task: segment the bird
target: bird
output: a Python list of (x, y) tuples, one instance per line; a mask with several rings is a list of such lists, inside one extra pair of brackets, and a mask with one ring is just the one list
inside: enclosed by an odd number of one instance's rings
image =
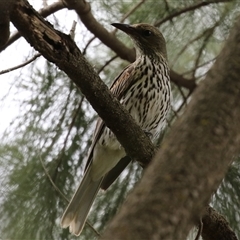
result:
[[(136, 52), (136, 60), (125, 68), (115, 79), (110, 87), (112, 93), (128, 111), (135, 121), (152, 140), (156, 139), (166, 125), (166, 119), (171, 106), (171, 89), (167, 53), (165, 40), (158, 28), (146, 23), (133, 24), (113, 23), (112, 25), (116, 28), (127, 34), (133, 42)], [(93, 136), (92, 144), (89, 150), (86, 167), (83, 178), (67, 207), (61, 219), (61, 227), (65, 228), (69, 227), (70, 232), (78, 237), (81, 234), (91, 207), (100, 188), (106, 189), (118, 176), (132, 159), (128, 158), (125, 151), (111, 130), (107, 127), (102, 119), (98, 118)]]

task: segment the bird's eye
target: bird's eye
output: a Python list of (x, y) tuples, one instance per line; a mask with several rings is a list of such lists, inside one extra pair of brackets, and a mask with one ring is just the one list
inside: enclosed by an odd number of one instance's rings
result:
[(143, 33), (144, 36), (148, 37), (152, 35), (152, 32), (149, 30), (144, 30)]

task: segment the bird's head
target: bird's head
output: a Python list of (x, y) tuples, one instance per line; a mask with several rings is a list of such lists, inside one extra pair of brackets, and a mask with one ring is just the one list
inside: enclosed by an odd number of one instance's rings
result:
[(155, 27), (151, 25), (144, 23), (137, 24), (131, 25), (119, 23), (113, 23), (112, 25), (117, 28), (129, 35), (132, 39), (135, 45), (137, 53), (137, 55), (152, 55), (152, 56), (161, 54), (166, 60), (167, 58), (166, 43), (164, 38), (161, 32)]

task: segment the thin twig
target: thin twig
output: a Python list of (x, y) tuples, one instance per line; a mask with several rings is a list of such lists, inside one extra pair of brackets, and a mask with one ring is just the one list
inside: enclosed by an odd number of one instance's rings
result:
[(95, 38), (96, 40), (96, 36), (93, 36), (88, 42), (82, 52), (83, 56), (84, 54), (85, 56), (87, 49), (91, 43), (92, 43)]
[(208, 29), (207, 29), (204, 31), (199, 35), (190, 41), (186, 43), (180, 51), (172, 62), (171, 68), (173, 68), (174, 67), (176, 63), (179, 58), (183, 53), (191, 44), (200, 39), (210, 30)]
[(0, 75), (11, 72), (12, 71), (16, 70), (25, 66), (37, 59), (37, 58), (41, 56), (41, 54), (39, 53), (37, 54), (30, 59), (23, 63), (11, 68), (0, 71)]
[(72, 24), (71, 30), (70, 31), (70, 35), (73, 40), (74, 40), (75, 36), (76, 24), (78, 23), (74, 20)]
[(214, 4), (224, 2), (230, 2), (233, 0), (213, 0), (211, 1), (204, 1), (190, 6), (186, 8), (184, 8), (178, 11), (171, 14), (159, 21), (154, 24), (154, 25), (158, 27), (165, 22), (171, 20), (176, 17), (184, 13), (189, 12), (210, 4)]
[[(66, 197), (61, 191), (55, 184), (47, 170), (43, 162), (41, 157), (40, 156), (40, 161), (45, 173), (48, 178), (50, 182), (54, 188), (60, 195), (63, 198), (69, 203), (69, 201)], [(92, 229), (97, 236), (101, 236), (99, 232), (93, 227), (91, 223), (88, 222), (90, 221), (86, 221), (87, 225)]]
[(209, 31), (205, 38), (203, 43), (198, 52), (199, 52), (199, 53), (196, 59), (195, 63), (194, 72), (193, 70), (192, 75), (194, 78), (197, 68), (198, 70), (198, 67), (200, 60), (201, 57), (206, 45), (207, 45), (209, 38), (213, 35), (214, 31), (215, 30), (217, 26), (219, 26), (222, 21), (223, 21), (226, 16), (228, 12), (226, 9), (225, 11), (219, 20), (215, 23), (213, 27), (209, 29)]
[(42, 160), (41, 156), (38, 158), (40, 158), (41, 164), (43, 168), (46, 175), (54, 188), (61, 196), (62, 197), (68, 202), (69, 202), (69, 201), (61, 191), (55, 184), (47, 170)]
[(101, 234), (93, 227), (91, 223), (87, 220), (86, 222), (87, 224), (91, 229), (92, 230), (93, 230), (95, 234), (99, 237), (101, 237)]
[[(214, 57), (214, 58), (199, 65), (198, 64), (198, 68), (203, 67), (208, 64), (216, 60), (216, 57)], [(187, 71), (181, 74), (184, 75), (182, 76), (187, 75), (193, 72), (195, 69), (192, 69)]]
[(99, 75), (100, 73), (100, 72), (104, 70), (105, 67), (118, 57), (118, 55), (115, 55), (107, 61), (105, 63), (97, 72)]
[(186, 103), (187, 98), (184, 93), (182, 89), (178, 84), (177, 87), (185, 103)]
[[(143, 0), (141, 1), (134, 6), (124, 15), (120, 21), (120, 23), (122, 23), (133, 13), (147, 0)], [(116, 33), (118, 29), (114, 29), (112, 32), (112, 34), (115, 34)]]
[(198, 54), (195, 61), (193, 73), (192, 71), (192, 77), (195, 77), (195, 74), (198, 68), (199, 63), (203, 52), (207, 43), (208, 40), (211, 36), (213, 32), (213, 31), (209, 33), (205, 38), (203, 43), (198, 51)]

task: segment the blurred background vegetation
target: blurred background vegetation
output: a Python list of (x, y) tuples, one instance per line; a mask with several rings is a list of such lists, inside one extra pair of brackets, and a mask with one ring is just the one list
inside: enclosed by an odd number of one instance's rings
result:
[[(59, 225), (61, 215), (82, 176), (96, 116), (94, 111), (81, 93), (66, 75), (45, 59), (41, 57), (28, 65), (13, 72), (0, 75), (1, 83), (8, 80), (10, 88), (1, 97), (2, 121), (7, 113), (14, 112), (12, 121), (1, 132), (0, 155), (0, 227), (1, 239), (79, 239), (69, 234), (68, 230), (62, 230)], [(190, 81), (198, 83), (204, 79), (205, 75), (214, 62), (222, 48), (232, 26), (240, 10), (240, 1), (225, 1), (163, 0), (159, 1), (145, 0), (140, 1), (132, 0), (109, 1), (105, 0), (90, 1), (93, 16), (109, 31), (114, 31), (110, 23), (116, 22), (133, 23), (146, 22), (159, 27), (167, 41), (168, 56), (170, 68)], [(70, 32), (72, 21), (77, 19), (77, 25), (75, 33), (75, 40), (87, 59), (99, 74), (104, 82), (109, 85), (119, 73), (128, 63), (120, 58), (87, 30), (78, 18), (75, 12), (65, 9), (55, 13), (47, 18), (56, 28), (66, 33)], [(80, 239), (96, 239), (114, 215), (131, 189), (141, 176), (141, 169), (136, 163), (132, 163), (106, 192), (99, 192), (88, 220), (92, 227), (87, 224)], [(211, 205), (226, 217), (240, 239), (240, 181), (239, 177), (240, 161), (236, 155), (236, 162), (230, 167), (226, 177), (212, 199)], [(191, 90), (176, 84), (172, 83), (173, 95), (174, 99), (171, 113), (169, 117), (168, 129), (178, 116), (184, 114), (185, 107), (191, 99)], [(11, 66), (11, 57), (20, 54), (23, 62), (36, 54), (22, 39), (7, 48), (0, 56), (8, 60)], [(31, 4), (38, 9), (53, 4), (50, 0), (38, 1), (39, 6), (32, 0)], [(128, 46), (132, 47), (130, 39), (122, 33), (116, 32), (117, 37)], [(24, 53), (16, 51), (16, 47), (24, 49)], [(193, 239), (191, 234), (188, 239)]]

